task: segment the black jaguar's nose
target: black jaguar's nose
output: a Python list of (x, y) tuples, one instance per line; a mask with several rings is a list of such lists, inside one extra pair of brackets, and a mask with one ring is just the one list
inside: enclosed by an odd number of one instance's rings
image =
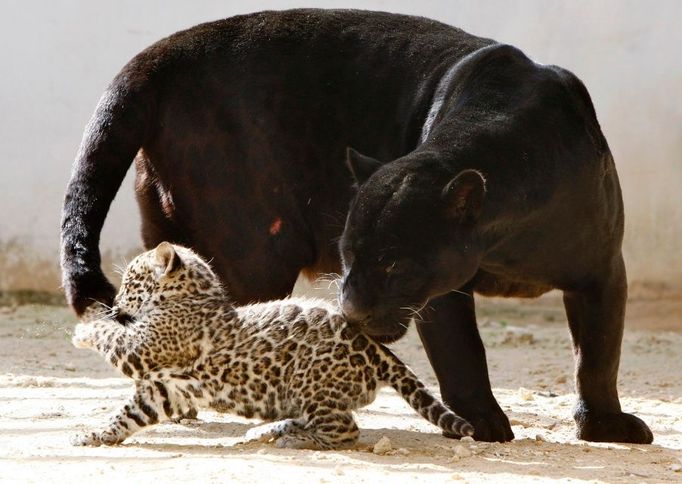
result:
[(352, 324), (361, 325), (366, 325), (372, 320), (372, 313), (371, 309), (363, 308), (356, 305), (349, 298), (342, 298), (341, 305), (342, 313), (345, 319)]

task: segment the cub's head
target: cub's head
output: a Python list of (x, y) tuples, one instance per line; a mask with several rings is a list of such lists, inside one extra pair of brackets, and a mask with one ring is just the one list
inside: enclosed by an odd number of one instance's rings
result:
[(206, 262), (192, 250), (163, 241), (157, 247), (138, 256), (129, 263), (123, 275), (120, 289), (114, 300), (113, 310), (117, 320), (124, 324), (154, 308), (160, 308), (171, 302), (185, 301), (189, 304), (202, 301), (211, 296), (222, 297), (224, 293), (219, 279)]
[(422, 308), (429, 299), (460, 288), (475, 274), (482, 255), (477, 228), (477, 222), (485, 194), (485, 180), (475, 169), (452, 174), (443, 164), (426, 156), (420, 159), (406, 158), (382, 165), (349, 149), (349, 166), (360, 188), (351, 204), (340, 246), (343, 268), (343, 280), (340, 302), (343, 313), (350, 321), (362, 326), (365, 332), (383, 341), (392, 341), (403, 335), (416, 310)]

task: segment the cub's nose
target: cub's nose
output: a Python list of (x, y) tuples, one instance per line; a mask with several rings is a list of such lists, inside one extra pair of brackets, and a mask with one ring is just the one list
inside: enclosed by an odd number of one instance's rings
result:
[(360, 325), (366, 325), (372, 320), (372, 313), (371, 309), (360, 307), (350, 299), (346, 298), (342, 298), (341, 303), (341, 310), (344, 317), (349, 323)]
[(113, 316), (116, 321), (123, 325), (125, 325), (133, 322), (133, 320), (132, 316), (121, 310), (119, 307), (115, 306), (113, 309)]

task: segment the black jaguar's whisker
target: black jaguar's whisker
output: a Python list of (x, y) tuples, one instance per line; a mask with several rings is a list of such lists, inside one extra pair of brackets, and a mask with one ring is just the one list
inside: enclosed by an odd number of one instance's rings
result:
[(459, 290), (457, 290), (453, 289), (452, 292), (453, 292), (467, 296), (473, 299), (473, 295), (469, 293)]
[(333, 284), (336, 288), (338, 292), (340, 289), (339, 281), (343, 278), (340, 274), (336, 273), (323, 273), (319, 275), (316, 281), (327, 283), (326, 290), (330, 290)]
[(402, 310), (408, 311), (411, 315), (413, 319), (416, 318), (420, 320), (421, 321), (423, 321), (423, 319), (419, 311), (419, 310), (412, 306), (405, 306), (400, 308)]
[(409, 306), (402, 308), (408, 310), (412, 313), (414, 318), (416, 316), (419, 320), (420, 322), (424, 322), (424, 319), (422, 315), (422, 312), (428, 303), (428, 301), (425, 302), (425, 303), (420, 306)]

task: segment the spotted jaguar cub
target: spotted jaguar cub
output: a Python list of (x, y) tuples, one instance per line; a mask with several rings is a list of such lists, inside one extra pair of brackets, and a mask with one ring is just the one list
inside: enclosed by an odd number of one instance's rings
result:
[(205, 407), (274, 422), (250, 429), (246, 439), (267, 441), (275, 439), (277, 447), (329, 449), (349, 446), (356, 442), (359, 432), (351, 412), (372, 402), (379, 387), (390, 384), (422, 416), (445, 431), (456, 436), (473, 435), (473, 427), (442, 404), (391, 351), (347, 324), (337, 310), (323, 301), (294, 298), (240, 307), (234, 306), (209, 265), (191, 250), (164, 242), (133, 260), (127, 268), (112, 311), (106, 318), (77, 324), (73, 341), (74, 346), (95, 349), (123, 373), (135, 380), (136, 394), (114, 417), (104, 430), (77, 436), (72, 440), (75, 445), (117, 444), (144, 426), (176, 418)]

